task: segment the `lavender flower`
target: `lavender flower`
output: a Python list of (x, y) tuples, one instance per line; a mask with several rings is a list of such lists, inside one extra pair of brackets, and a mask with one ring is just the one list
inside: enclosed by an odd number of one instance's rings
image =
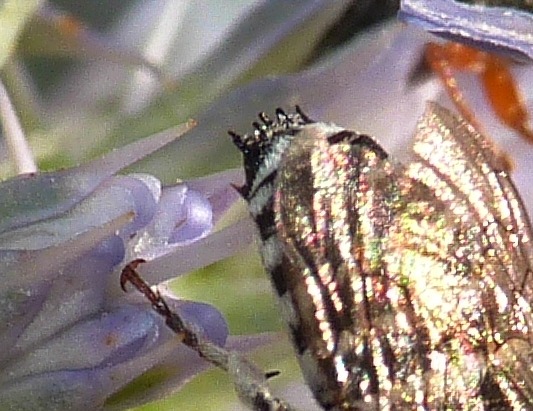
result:
[[(149, 306), (134, 296), (127, 296), (119, 290), (117, 269), (121, 262), (136, 258), (150, 260), (151, 281), (162, 281), (231, 254), (251, 239), (250, 230), (235, 226), (212, 234), (213, 227), (237, 196), (229, 183), (238, 181), (238, 173), (231, 171), (187, 183), (163, 187), (155, 177), (147, 175), (115, 175), (119, 170), (167, 144), (187, 129), (182, 127), (116, 150), (103, 158), (77, 168), (53, 173), (23, 175), (0, 184), (2, 210), (0, 224), (0, 271), (2, 275), (0, 290), (0, 339), (4, 348), (0, 356), (0, 410), (40, 410), (101, 409), (108, 397), (149, 369), (174, 366), (166, 380), (166, 386), (175, 388), (206, 367), (197, 356), (188, 354)], [(171, 299), (174, 308), (216, 344), (225, 345), (228, 334), (226, 323), (220, 313), (210, 305)], [(172, 263), (173, 269), (160, 268)], [(235, 238), (236, 227), (240, 234)]]
[(463, 41), (491, 51), (507, 54), (517, 59), (529, 61), (533, 60), (533, 15), (525, 11), (503, 7), (487, 7), (479, 5), (470, 5), (452, 0), (403, 0), (401, 6), (399, 17), (406, 22), (418, 25), (430, 32), (454, 41)]

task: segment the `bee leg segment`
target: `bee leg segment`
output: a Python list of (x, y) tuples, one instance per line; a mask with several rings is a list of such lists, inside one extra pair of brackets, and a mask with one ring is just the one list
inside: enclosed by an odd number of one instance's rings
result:
[(454, 71), (465, 71), (477, 74), (482, 82), (483, 87), (488, 100), (495, 114), (501, 122), (518, 133), (529, 142), (533, 144), (533, 130), (530, 124), (528, 111), (522, 95), (512, 75), (508, 61), (501, 57), (462, 44), (450, 42), (445, 44), (427, 43), (425, 51), (425, 59), (430, 68), (440, 77), (449, 96), (455, 104), (463, 118), (472, 124), (478, 131), (482, 132), (480, 126), (471, 110), (468, 106), (453, 74)]
[(264, 373), (238, 353), (233, 351), (229, 351), (219, 346), (202, 336), (201, 332), (192, 325), (185, 322), (176, 312), (172, 311), (163, 297), (158, 291), (154, 291), (146, 281), (137, 272), (136, 268), (146, 260), (136, 259), (125, 266), (121, 273), (120, 280), (121, 287), (125, 290), (125, 286), (129, 282), (149, 300), (154, 310), (165, 319), (165, 324), (175, 333), (184, 344), (195, 351), (203, 358), (215, 366), (227, 372), (232, 380), (236, 392), (240, 400), (254, 411), (296, 411), (293, 407), (272, 395), (267, 384), (267, 379), (280, 373)]

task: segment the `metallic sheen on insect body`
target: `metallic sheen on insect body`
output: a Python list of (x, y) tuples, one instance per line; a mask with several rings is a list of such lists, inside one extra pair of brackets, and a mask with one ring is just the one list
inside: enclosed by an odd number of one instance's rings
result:
[(320, 405), (327, 410), (533, 410), (533, 318), (531, 313), (533, 252), (531, 227), (519, 195), (506, 172), (499, 165), (491, 143), (466, 122), (431, 102), (416, 128), (414, 147), (417, 160), (405, 166), (393, 160), (373, 138), (328, 123), (314, 122), (299, 110), (289, 115), (278, 109), (275, 120), (262, 113), (253, 133), (242, 136), (232, 134), (235, 144), (243, 152), (246, 183), (240, 190), (259, 229), (262, 258), (279, 299), (281, 310), (290, 330), (304, 376)]

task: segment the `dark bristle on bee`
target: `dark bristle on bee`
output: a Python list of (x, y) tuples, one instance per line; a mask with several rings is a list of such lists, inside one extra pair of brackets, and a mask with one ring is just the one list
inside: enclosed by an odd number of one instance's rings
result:
[(273, 120), (264, 112), (259, 113), (258, 116), (261, 122), (253, 122), (253, 132), (249, 134), (239, 135), (234, 132), (230, 131), (229, 134), (232, 138), (234, 143), (244, 156), (244, 166), (246, 178), (246, 185), (239, 189), (242, 196), (247, 198), (250, 188), (250, 184), (255, 178), (255, 174), (259, 166), (264, 162), (265, 156), (280, 137), (288, 135), (294, 135), (302, 127), (315, 122), (304, 114), (300, 107), (296, 106), (294, 113), (285, 113), (282, 109), (278, 108), (275, 113), (275, 120)]
[(240, 136), (231, 134), (243, 156), (246, 182), (240, 190), (258, 227), (263, 262), (278, 297), (280, 309), (289, 329), (305, 380), (323, 410), (533, 410), (533, 289), (531, 282), (533, 267), (532, 235), (528, 215), (508, 174), (498, 168), (492, 143), (466, 122), (432, 102), (417, 124), (414, 141), (415, 162), (404, 165), (392, 159), (374, 138), (327, 123), (311, 121), (299, 108), (293, 114), (277, 110), (273, 121), (263, 112), (251, 133)]

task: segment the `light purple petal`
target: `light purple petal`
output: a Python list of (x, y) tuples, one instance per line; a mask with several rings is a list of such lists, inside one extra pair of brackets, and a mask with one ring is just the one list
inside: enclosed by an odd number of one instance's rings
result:
[(187, 245), (207, 235), (213, 229), (213, 219), (211, 206), (207, 199), (199, 193), (193, 190), (188, 189), (182, 209), (182, 223), (174, 226), (174, 229), (168, 239), (169, 244)]
[[(163, 323), (163, 319), (145, 304), (125, 306), (80, 323), (57, 335), (19, 359), (12, 369), (8, 367), (3, 368), (4, 373), (0, 377), (0, 409), (62, 410), (87, 409), (84, 401), (99, 410), (107, 397), (144, 372), (152, 368), (154, 372), (168, 372), (170, 377), (175, 376), (183, 382), (183, 376), (191, 377), (206, 368), (207, 364), (196, 353), (185, 347)], [(175, 306), (188, 321), (195, 321), (195, 327), (209, 328), (207, 335), (221, 341), (226, 339), (227, 327), (221, 315), (211, 306), (180, 301)], [(25, 398), (28, 408), (20, 407), (20, 397)], [(121, 400), (119, 409), (123, 409), (125, 405)]]
[(0, 386), (0, 409), (23, 411), (62, 411), (80, 409), (88, 411), (95, 411), (101, 409), (106, 398), (109, 394), (107, 388), (111, 382), (109, 378), (105, 382), (96, 377), (103, 372), (99, 370), (85, 370), (73, 371), (67, 370), (54, 373), (48, 373), (37, 375)]
[[(0, 387), (0, 409), (23, 411), (31, 411), (98, 410), (103, 408), (107, 410), (121, 410), (129, 406), (136, 406), (162, 397), (178, 390), (194, 376), (210, 367), (209, 363), (199, 357), (197, 353), (180, 343), (174, 336), (170, 334), (170, 338), (164, 345), (158, 342), (154, 344), (155, 350), (149, 351), (144, 355), (140, 355), (136, 361), (101, 367), (44, 373), (11, 382)], [(158, 384), (149, 384), (141, 389), (137, 389), (126, 398), (121, 392), (121, 402), (104, 406), (104, 401), (113, 393), (147, 369), (153, 374), (165, 376), (164, 380), (158, 380)], [(260, 335), (258, 336), (242, 336), (230, 337), (227, 345), (227, 349), (246, 352), (268, 344), (272, 339), (272, 335)]]
[(533, 15), (511, 8), (470, 5), (451, 0), (402, 0), (399, 15), (400, 20), (417, 25), (432, 33), (454, 41), (459, 41), (488, 50), (507, 54), (519, 60), (533, 60)]
[[(153, 219), (158, 207), (159, 193), (154, 191), (154, 187), (159, 181), (154, 177), (143, 176), (142, 181), (139, 175), (132, 175), (130, 176), (117, 176), (110, 179), (101, 186), (103, 190), (113, 187), (113, 191), (106, 195), (108, 201), (104, 198), (96, 198), (94, 201), (95, 205), (89, 212), (100, 215), (100, 220), (105, 221), (105, 216), (110, 213), (110, 209), (131, 206), (135, 216), (134, 221), (121, 229), (117, 234), (123, 238), (127, 239), (138, 230), (145, 226)], [(89, 211), (81, 218), (87, 223)]]
[[(13, 287), (23, 288), (33, 283), (38, 283), (42, 281), (49, 281), (61, 275), (61, 269), (71, 263), (76, 261), (84, 254), (92, 250), (105, 240), (110, 238), (124, 225), (132, 221), (133, 214), (127, 213), (108, 223), (79, 235), (67, 242), (56, 246), (33, 252), (15, 251), (0, 252), (0, 266), (1, 272), (0, 295), (4, 295)], [(115, 244), (114, 250), (119, 254), (108, 256), (114, 262), (124, 253), (122, 249), (117, 249)]]
[(214, 233), (186, 247), (177, 247), (173, 249), (171, 253), (163, 255), (140, 266), (138, 270), (142, 277), (147, 279), (152, 283), (159, 283), (213, 263), (228, 257), (234, 254), (239, 250), (243, 249), (254, 242), (255, 234), (255, 229), (250, 219), (246, 219)]
[[(71, 370), (65, 370), (34, 375), (27, 378), (23, 378), (0, 386), (0, 410), (35, 411), (101, 410), (106, 400), (112, 394), (141, 374), (153, 367), (177, 349), (183, 351), (183, 344), (178, 344), (176, 338), (169, 339), (167, 335), (166, 343), (155, 342), (152, 349), (143, 354), (136, 357), (134, 361), (125, 361), (113, 366), (92, 367), (87, 369)], [(191, 356), (190, 351), (185, 358), (185, 365)], [(192, 375), (195, 371), (194, 365), (190, 371)], [(124, 405), (117, 408), (124, 409)]]
[(225, 213), (240, 197), (234, 186), (241, 186), (243, 183), (243, 171), (240, 169), (233, 169), (209, 175), (205, 177), (187, 181), (187, 186), (191, 189), (199, 192), (208, 200), (211, 205), (213, 216), (213, 221), (215, 225)]
[(3, 366), (3, 376), (0, 381), (16, 380), (27, 375), (33, 375), (51, 371), (85, 369), (108, 366), (124, 361), (132, 360), (138, 355), (139, 351), (154, 343), (158, 333), (158, 326), (155, 320), (156, 315), (134, 306), (120, 308), (113, 312), (105, 313), (72, 326), (48, 339), (43, 337), (44, 344), (38, 346), (19, 358), (11, 365)]
[[(68, 241), (73, 237), (112, 221), (122, 215), (130, 213), (137, 217), (132, 223), (132, 227), (140, 227), (148, 222), (152, 218), (156, 208), (156, 204), (151, 192), (140, 180), (129, 177), (118, 176), (110, 178), (89, 196), (79, 203), (68, 212), (53, 218), (49, 218), (18, 229), (14, 229), (0, 234), (0, 249), (21, 250), (36, 250), (51, 247)], [(125, 231), (132, 231), (133, 228), (124, 227)]]
[(102, 182), (120, 170), (168, 144), (189, 129), (189, 125), (182, 125), (136, 142), (111, 152), (100, 159), (79, 167), (52, 173), (29, 175), (23, 175), (6, 181), (0, 184), (0, 197), (2, 201), (0, 207), (0, 232), (27, 225), (46, 218), (51, 218), (67, 211), (97, 188)]
[(52, 282), (44, 280), (47, 296), (40, 307), (38, 314), (24, 331), (10, 347), (14, 355), (29, 349), (31, 350), (38, 341), (44, 340), (85, 318), (98, 312), (103, 305), (107, 282), (118, 257), (124, 255), (123, 247), (117, 250), (122, 242), (115, 242), (115, 247), (110, 247), (110, 253), (105, 253), (100, 250), (79, 257), (77, 261), (61, 268), (61, 274)]
[(40, 310), (47, 296), (49, 285), (44, 283), (41, 283), (27, 287), (11, 290), (7, 293), (0, 294), (0, 346), (5, 348), (0, 353), (0, 369), (5, 361), (11, 357), (14, 344), (19, 337)]
[(142, 258), (146, 260), (151, 260), (166, 253), (171, 252), (174, 248), (186, 246), (209, 234), (213, 227), (213, 222), (211, 206), (207, 199), (199, 193), (189, 189), (186, 184), (179, 184), (172, 187), (165, 187), (162, 192), (157, 211), (148, 225), (136, 233), (129, 243), (129, 253), (127, 259)]
[(116, 173), (126, 167), (144, 158), (150, 154), (162, 148), (171, 142), (177, 139), (193, 127), (195, 123), (185, 123), (137, 141), (115, 150), (108, 153), (99, 159), (91, 162), (79, 168), (80, 170), (84, 169), (102, 180)]
[(28, 175), (21, 175), (0, 184), (0, 195), (2, 199), (0, 214), (2, 218), (0, 222), (0, 232), (30, 224), (45, 218), (49, 218), (63, 213), (88, 195), (101, 183), (101, 179), (97, 179), (94, 175), (78, 169), (72, 169), (51, 173)]
[(219, 311), (211, 305), (203, 303), (176, 299), (169, 294), (165, 294), (165, 299), (172, 310), (179, 314), (181, 318), (197, 327), (200, 334), (214, 343), (220, 346), (224, 346), (229, 332), (225, 319)]
[[(178, 118), (194, 117), (199, 108), (206, 105), (249, 71), (253, 71), (263, 57), (267, 57), (269, 63), (274, 63), (275, 59), (269, 54), (287, 46), (290, 50), (288, 62), (277, 69), (286, 71), (301, 63), (312, 51), (319, 39), (337, 20), (350, 3), (344, 0), (294, 0), (288, 2), (284, 0), (261, 0), (249, 7), (250, 12), (239, 17), (232, 26), (229, 35), (227, 30), (221, 33), (219, 24), (203, 24), (205, 31), (210, 29), (217, 35), (218, 47), (213, 47), (213, 51), (202, 60), (188, 66), (186, 74), (178, 78), (178, 89), (179, 97), (176, 97), (175, 114)], [(94, 103), (100, 101), (102, 96), (109, 95), (109, 90), (115, 91), (112, 95), (123, 94), (125, 90), (144, 102), (153, 96), (151, 87), (147, 94), (145, 87), (116, 87), (117, 84), (138, 84), (131, 77), (131, 71), (127, 70), (128, 76), (124, 76), (124, 70), (98, 64), (94, 72), (89, 73), (91, 80), (87, 81), (88, 70), (85, 66), (78, 76), (73, 76), (69, 89), (76, 90), (75, 96), (70, 97), (60, 92), (55, 105), (59, 105), (58, 113), (62, 118), (61, 134), (65, 135), (65, 130), (77, 131), (81, 124), (85, 135), (97, 140), (103, 138), (108, 129), (94, 123), (100, 124), (102, 106)], [(152, 13), (143, 13), (140, 18), (144, 21), (140, 24), (141, 39), (137, 33), (125, 32), (121, 34), (130, 46), (138, 40), (145, 45), (151, 42), (148, 38), (153, 27), (146, 30), (146, 21), (152, 21), (158, 10), (152, 10)], [(79, 157), (83, 155), (83, 148), (72, 142), (66, 149), (73, 155)], [(79, 97), (79, 83), (86, 83), (90, 86), (83, 92), (85, 99)], [(186, 39), (198, 37), (188, 32), (186, 26), (180, 27)], [(162, 175), (169, 167), (160, 162), (157, 174)], [(182, 41), (180, 45), (195, 49), (194, 42)], [(89, 102), (87, 110), (80, 110), (80, 101)], [(182, 51), (176, 50), (171, 54), (181, 61)], [(121, 129), (127, 130), (129, 121), (125, 120)], [(205, 5), (190, 8), (196, 11)], [(131, 21), (127, 27), (136, 26)], [(64, 138), (67, 143), (72, 139)], [(72, 104), (74, 98), (77, 104)], [(109, 116), (107, 110), (104, 115)]]

